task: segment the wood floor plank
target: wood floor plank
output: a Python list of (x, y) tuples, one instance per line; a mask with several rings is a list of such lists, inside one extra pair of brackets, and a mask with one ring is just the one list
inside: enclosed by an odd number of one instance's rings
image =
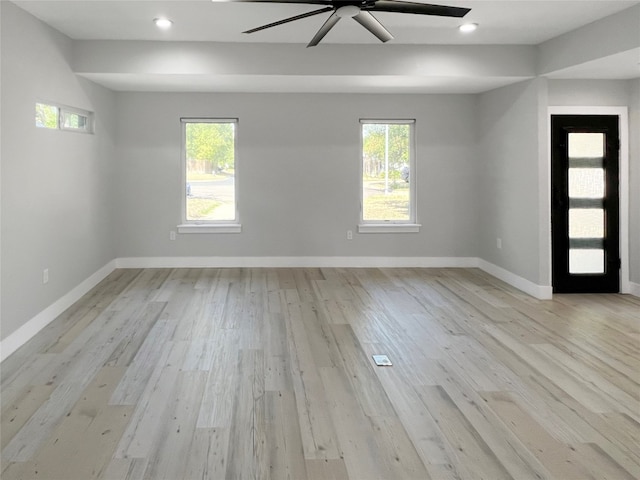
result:
[(127, 334), (113, 352), (105, 364), (108, 366), (129, 366), (138, 353), (143, 344), (147, 341), (151, 331), (160, 317), (161, 314), (166, 305), (164, 302), (149, 302), (143, 311), (138, 322), (135, 329), (130, 329), (130, 333)]
[(425, 480), (431, 478), (426, 467), (417, 451), (415, 446), (399, 418), (394, 416), (387, 417), (379, 416), (369, 417), (373, 430), (373, 434), (381, 454), (381, 459), (386, 463), (384, 470), (390, 472), (390, 478), (396, 478), (421, 480)]
[[(87, 480), (99, 478), (109, 462), (133, 411), (133, 407), (111, 406), (107, 405), (108, 396), (112, 392), (123, 373), (124, 368), (105, 367), (98, 372), (95, 378), (85, 390), (79, 400), (27, 463), (27, 470), (42, 472), (41, 478), (77, 480)], [(2, 476), (12, 477), (11, 469)], [(79, 443), (78, 438), (82, 439)]]
[(579, 379), (564, 370), (563, 366), (552, 360), (529, 345), (522, 345), (510, 336), (505, 334), (498, 328), (489, 325), (486, 329), (492, 336), (512, 350), (517, 349), (519, 357), (523, 359), (527, 363), (538, 372), (557, 385), (562, 385), (562, 389), (574, 398), (590, 409), (595, 412), (606, 412), (615, 411), (610, 401), (604, 397), (602, 393), (595, 391), (585, 384)]
[(467, 389), (464, 381), (454, 370), (450, 370), (442, 361), (438, 361), (434, 367), (438, 372), (434, 375), (441, 378), (440, 384), (459, 411), (480, 436), (485, 444), (497, 458), (506, 471), (514, 478), (552, 478), (552, 476), (538, 460), (526, 448), (509, 429), (504, 427), (496, 416), (486, 405), (479, 392)]
[(199, 338), (196, 339), (192, 339), (188, 344), (186, 356), (181, 368), (184, 371), (192, 371), (196, 370), (201, 371), (210, 371), (214, 360), (215, 352), (218, 346), (218, 341)]
[(543, 352), (549, 357), (569, 371), (575, 376), (582, 379), (586, 383), (595, 387), (597, 391), (601, 392), (610, 402), (615, 411), (625, 413), (633, 417), (638, 422), (640, 422), (640, 411), (637, 410), (638, 402), (638, 397), (634, 397), (616, 386), (605, 378), (594, 371), (553, 346), (544, 344), (532, 347)]
[(327, 395), (320, 377), (319, 370), (312, 357), (308, 339), (303, 325), (296, 316), (291, 314), (291, 310), (287, 309), (285, 319), (288, 342), (291, 355), (291, 372), (293, 387), (295, 394), (305, 458), (310, 459), (338, 459), (339, 455), (334, 426), (330, 416)]
[(277, 356), (271, 355), (266, 357), (265, 358), (265, 390), (271, 392), (280, 392), (284, 391), (289, 392), (293, 392), (293, 381), (290, 371), (291, 373), (290, 359), (288, 355), (283, 355)]
[(444, 434), (453, 449), (462, 478), (478, 478), (507, 479), (512, 478), (504, 466), (479, 433), (460, 410), (443, 387), (439, 386), (426, 386), (420, 388), (418, 392), (434, 420)]
[(574, 446), (576, 453), (575, 455), (581, 463), (583, 469), (587, 471), (593, 478), (602, 478), (619, 480), (631, 480), (640, 478), (639, 475), (640, 469), (637, 464), (621, 463), (618, 459), (613, 457), (599, 445), (595, 443), (587, 443), (585, 444), (578, 444)]
[(0, 437), (2, 450), (10, 442), (18, 431), (20, 431), (28, 420), (49, 397), (54, 389), (53, 385), (34, 385), (26, 387), (22, 391), (13, 402), (9, 403), (3, 401), (0, 428)]
[(296, 410), (294, 391), (271, 391), (265, 393), (266, 407), (266, 444), (268, 452), (270, 478), (277, 479), (307, 480), (307, 473), (301, 435), (297, 416), (290, 413)]
[(305, 461), (308, 477), (309, 480), (349, 480), (349, 476), (343, 459), (307, 459)]
[(94, 321), (94, 323), (87, 328), (66, 348), (64, 352), (56, 353), (45, 353), (37, 355), (43, 363), (36, 373), (31, 372), (32, 377), (28, 381), (29, 384), (36, 384), (58, 385), (69, 376), (69, 371), (77, 366), (79, 357), (85, 353), (86, 345), (90, 345), (94, 346), (95, 342), (93, 340), (101, 333), (96, 331), (95, 324), (98, 323), (102, 325), (107, 329), (111, 329), (114, 322), (114, 318), (118, 316), (120, 312), (105, 310)]
[(364, 413), (369, 416), (396, 416), (395, 411), (386, 393), (380, 386), (379, 380), (375, 374), (371, 360), (363, 354), (363, 350), (351, 327), (347, 325), (333, 325), (331, 328), (336, 340), (341, 357), (344, 364), (344, 370), (353, 386), (353, 390)]
[(197, 424), (197, 428), (230, 428), (235, 400), (234, 392), (238, 389), (239, 373), (240, 334), (238, 330), (220, 330), (217, 334), (218, 341), (207, 377), (207, 383), (199, 409), (199, 414)]
[(624, 430), (614, 430), (608, 422), (604, 421), (603, 416), (608, 414), (598, 414), (591, 411), (556, 385), (550, 382), (542, 375), (531, 370), (528, 364), (521, 359), (516, 352), (506, 349), (501, 352), (497, 342), (494, 352), (500, 362), (510, 366), (513, 371), (518, 374), (524, 387), (518, 391), (519, 404), (526, 405), (526, 411), (559, 442), (572, 445), (587, 442), (596, 442), (629, 471), (633, 471), (640, 463), (637, 446), (638, 442), (632, 440)]
[(240, 350), (239, 383), (235, 398), (233, 415), (229, 437), (228, 459), (226, 476), (230, 478), (268, 478), (268, 464), (266, 438), (266, 432), (264, 378), (264, 356), (262, 351), (256, 350)]
[(313, 359), (317, 367), (329, 367), (334, 366), (338, 360), (339, 353), (336, 347), (336, 341), (333, 337), (334, 334), (330, 327), (329, 323), (324, 322), (322, 316), (319, 315), (314, 305), (309, 303), (290, 304), (290, 315), (295, 308), (295, 321), (299, 321), (303, 324)]
[[(57, 318), (43, 329), (44, 334), (30, 342), (31, 347), (43, 352), (58, 353), (64, 350), (83, 329), (78, 323), (85, 326), (89, 323), (85, 321), (88, 317), (94, 319), (106, 310), (139, 275), (143, 271), (136, 269), (129, 270), (116, 270), (109, 275)], [(19, 351), (11, 356), (17, 360), (22, 356)], [(44, 342), (49, 345), (45, 347), (40, 341)]]
[(149, 380), (160, 359), (164, 355), (169, 354), (166, 348), (168, 340), (171, 336), (175, 328), (175, 324), (165, 319), (155, 322), (153, 327), (149, 330), (149, 334), (143, 338), (143, 342), (125, 373), (118, 387), (113, 394), (110, 403), (122, 405), (133, 405), (137, 404), (146, 387)]
[(103, 313), (105, 308), (101, 308), (92, 306), (86, 311), (80, 311), (76, 321), (74, 321), (72, 326), (61, 335), (54, 344), (49, 347), (46, 351), (46, 353), (59, 353), (64, 352), (67, 347), (93, 322), (94, 322), (99, 315)]
[(527, 447), (544, 465), (557, 478), (585, 478), (595, 479), (608, 478), (633, 479), (631, 475), (618, 465), (614, 477), (608, 475), (614, 462), (599, 462), (599, 466), (593, 468), (590, 457), (596, 452), (591, 449), (585, 449), (581, 452), (574, 446), (563, 444), (555, 440), (520, 407), (513, 397), (507, 393), (499, 392), (487, 392), (481, 394), (493, 410), (509, 427)]
[(247, 280), (246, 275), (238, 273), (237, 278), (234, 278), (229, 284), (226, 297), (224, 301), (224, 309), (222, 313), (222, 317), (220, 327), (226, 329), (237, 329), (242, 327), (242, 319), (245, 308), (244, 300), (247, 293)]
[[(122, 325), (136, 313), (144, 309), (140, 305), (117, 312), (114, 316), (108, 316), (101, 326), (95, 322), (87, 329), (87, 348), (78, 350), (73, 362), (68, 363), (62, 371), (60, 382), (48, 398), (33, 415), (2, 451), (2, 459), (12, 461), (25, 461), (32, 457), (45, 438), (49, 436), (74, 404), (80, 397), (82, 393), (109, 358), (115, 348), (125, 335)], [(76, 341), (84, 336), (84, 331)]]
[(198, 413), (198, 400), (202, 398), (203, 392), (206, 382), (206, 374), (201, 371), (185, 371), (177, 373), (176, 386), (170, 399), (170, 403), (165, 409), (165, 416), (159, 419), (159, 429), (154, 437), (155, 441), (150, 452), (146, 456), (149, 460), (144, 476), (145, 479), (154, 480), (171, 480), (179, 478), (185, 469), (194, 438), (194, 434)]
[(138, 458), (147, 458), (150, 454), (159, 434), (161, 422), (166, 416), (166, 411), (169, 406), (168, 399), (172, 397), (178, 376), (178, 371), (173, 368), (166, 368), (158, 367), (152, 376), (145, 390), (137, 404), (136, 408), (115, 452), (115, 456), (119, 458), (133, 457)]
[(350, 478), (379, 480), (387, 478), (393, 478), (389, 469), (391, 452), (380, 451), (376, 441), (373, 426), (361, 409), (347, 375), (337, 367), (325, 367), (320, 369), (323, 385), (332, 393), (328, 400), (339, 446), (340, 456), (344, 461)]
[(179, 478), (190, 479), (225, 479), (226, 477), (229, 434), (229, 428), (196, 428), (192, 443), (186, 461), (184, 472)]
[[(612, 366), (611, 358), (607, 356), (603, 357), (599, 352), (591, 352), (581, 346), (557, 342), (552, 342), (550, 344), (579, 363), (585, 365), (592, 371), (597, 372), (602, 376), (635, 399), (636, 403), (640, 398), (640, 377), (636, 372), (636, 370), (619, 364)], [(640, 358), (637, 363), (640, 371)], [(637, 342), (640, 346), (640, 337)]]
[[(281, 310), (279, 307), (277, 312), (268, 311), (264, 318), (265, 324), (264, 349), (266, 355), (275, 356), (280, 356), (289, 355), (287, 333), (285, 320)], [(280, 298), (278, 297), (278, 305), (280, 305)]]
[(66, 383), (56, 387), (49, 397), (44, 401), (19, 431), (13, 437), (2, 450), (2, 462), (25, 462), (31, 459), (41, 445), (52, 433), (57, 425), (77, 400), (84, 389), (82, 385)]
[(140, 458), (112, 458), (106, 469), (104, 471), (99, 477), (100, 480), (142, 480), (149, 460)]
[(388, 394), (400, 421), (406, 430), (423, 462), (429, 472), (437, 471), (441, 473), (441, 468), (448, 465), (449, 471), (454, 468), (453, 456), (444, 436), (431, 415), (427, 411), (417, 391), (413, 388), (405, 388), (410, 381), (405, 377), (411, 373), (403, 374), (400, 369), (379, 368), (376, 373)]
[(40, 386), (44, 385), (53, 386), (57, 385), (55, 373), (46, 375), (41, 374), (55, 361), (59, 361), (63, 354), (42, 354), (36, 353), (20, 365), (16, 365), (14, 370), (7, 368), (3, 362), (0, 369), (2, 375), (7, 374), (11, 379), (4, 382), (0, 388), (3, 411), (5, 406), (12, 404), (28, 390), (30, 386)]
[[(191, 268), (116, 270), (7, 359), (0, 368), (1, 412), (1, 479), (88, 480), (202, 479), (341, 480), (460, 480), (513, 478), (520, 480), (626, 480), (640, 476), (640, 299), (624, 295), (556, 295), (550, 300), (537, 300), (478, 269), (366, 268)], [(372, 354), (389, 354), (392, 367), (375, 367)]]
[[(209, 319), (211, 306), (210, 301), (211, 292), (200, 288), (196, 288), (196, 285), (185, 285), (181, 296), (177, 297), (173, 297), (166, 303), (170, 305), (171, 310), (166, 313), (167, 317), (172, 316), (179, 320), (172, 338), (175, 341), (188, 341), (207, 338), (209, 332), (212, 327), (212, 323)], [(197, 279), (196, 284), (202, 280)]]

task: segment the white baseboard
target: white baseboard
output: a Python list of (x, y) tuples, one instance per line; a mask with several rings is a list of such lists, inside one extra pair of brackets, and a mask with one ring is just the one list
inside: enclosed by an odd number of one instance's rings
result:
[(133, 257), (116, 259), (116, 268), (407, 268), (411, 267), (420, 268), (473, 268), (478, 266), (478, 259), (473, 257), (326, 257), (283, 257)]
[(130, 257), (116, 259), (116, 268), (306, 268), (448, 268), (479, 268), (488, 273), (538, 299), (552, 299), (552, 287), (538, 285), (484, 260), (474, 257)]
[(553, 293), (552, 286), (548, 286), (538, 285), (511, 272), (484, 260), (480, 259), (478, 261), (478, 267), (482, 270), (516, 288), (538, 299), (542, 300), (551, 299)]
[(116, 261), (112, 260), (78, 285), (65, 295), (56, 301), (27, 322), (0, 342), (0, 361), (2, 361), (14, 352), (61, 314), (101, 281), (116, 268)]
[(629, 292), (630, 294), (635, 296), (640, 297), (640, 285), (639, 283), (629, 282)]

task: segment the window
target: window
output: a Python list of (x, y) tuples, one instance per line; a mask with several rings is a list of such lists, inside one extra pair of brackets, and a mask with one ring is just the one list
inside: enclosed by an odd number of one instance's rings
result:
[(84, 132), (88, 131), (89, 127), (89, 116), (85, 114), (64, 109), (62, 109), (61, 114), (61, 129), (65, 130), (80, 131)]
[(36, 103), (35, 121), (36, 127), (80, 132), (83, 133), (93, 133), (93, 113), (83, 110), (64, 106), (40, 103)]
[(237, 216), (236, 185), (236, 155), (237, 119), (182, 119), (183, 149), (182, 148), (184, 182), (183, 199), (183, 224), (178, 227), (179, 233), (233, 233), (241, 231)]
[(45, 128), (58, 129), (58, 115), (59, 117), (58, 107), (51, 105), (44, 104), (40, 103), (36, 103), (36, 115), (35, 119), (37, 127)]
[(417, 232), (419, 227), (416, 223), (415, 203), (415, 175), (414, 120), (361, 120), (362, 171), (361, 180), (361, 214), (359, 231), (363, 233), (398, 232)]

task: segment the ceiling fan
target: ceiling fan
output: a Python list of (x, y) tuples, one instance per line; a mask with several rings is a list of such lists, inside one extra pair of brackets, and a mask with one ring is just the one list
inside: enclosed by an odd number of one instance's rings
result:
[(327, 12), (332, 13), (306, 47), (312, 47), (317, 45), (341, 18), (352, 18), (383, 42), (387, 42), (393, 38), (390, 32), (373, 16), (371, 12), (387, 12), (415, 14), (461, 18), (465, 16), (471, 9), (458, 7), (418, 3), (399, 0), (212, 0), (216, 1), (249, 2), (272, 3), (301, 4), (325, 5), (323, 8), (291, 17), (242, 32), (248, 34)]

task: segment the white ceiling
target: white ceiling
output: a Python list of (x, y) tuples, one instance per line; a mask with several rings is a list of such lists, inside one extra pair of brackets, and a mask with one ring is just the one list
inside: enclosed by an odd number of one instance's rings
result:
[[(307, 43), (330, 14), (322, 14), (248, 35), (240, 33), (245, 30), (317, 9), (319, 5), (247, 3), (238, 3), (206, 0), (142, 1), (108, 0), (15, 0), (14, 3), (73, 39), (146, 40), (242, 42)], [(429, 0), (433, 3), (472, 8), (463, 21), (477, 22), (481, 28), (472, 34), (461, 34), (456, 27), (463, 22), (459, 19), (394, 13), (375, 13), (377, 17), (395, 37), (392, 42), (396, 44), (522, 44), (534, 45), (640, 3), (639, 1), (599, 0), (501, 0), (495, 1), (467, 0)], [(343, 20), (322, 41), (326, 43), (378, 43), (378, 40), (360, 26), (349, 20)], [(158, 30), (151, 21), (158, 16), (166, 16), (174, 21), (174, 27), (168, 32)]]
[[(204, 75), (187, 74), (178, 69), (163, 74), (115, 69), (78, 71), (81, 75), (116, 91), (314, 92), (435, 93), (477, 93), (518, 81), (533, 74), (477, 75), (473, 73), (451, 76), (434, 74), (424, 75), (409, 71), (360, 75), (353, 66), (348, 66), (337, 72), (299, 73), (295, 67), (320, 55), (337, 65), (368, 61), (359, 55), (336, 52), (340, 44), (351, 44), (340, 50), (376, 49), (375, 61), (393, 63), (390, 59), (403, 54), (405, 49), (418, 48), (423, 45), (449, 45), (462, 51), (472, 46), (523, 45), (535, 46), (639, 4), (640, 0), (493, 0), (425, 0), (432, 3), (472, 8), (464, 19), (378, 12), (376, 16), (396, 38), (383, 45), (361, 26), (349, 19), (339, 22), (317, 47), (306, 51), (305, 46), (329, 15), (325, 13), (248, 35), (241, 31), (317, 9), (322, 5), (266, 3), (238, 3), (220, 0), (176, 0), (172, 1), (136, 0), (12, 0), (15, 4), (74, 40), (139, 40), (168, 42), (181, 47), (187, 57), (194, 44), (184, 42), (210, 42), (214, 45), (226, 42), (258, 51), (276, 64), (289, 61), (290, 71), (283, 73), (264, 70), (238, 74), (233, 69), (224, 75), (215, 72)], [(608, 53), (598, 59), (568, 67), (548, 75), (555, 78), (612, 78), (623, 79), (640, 77), (640, 40), (631, 51)], [(151, 20), (164, 15), (175, 23), (170, 31), (160, 31)], [(480, 28), (472, 34), (461, 34), (456, 27), (466, 21), (478, 23)], [(248, 60), (238, 57), (234, 61), (238, 65)], [(296, 49), (296, 55), (291, 55), (289, 47)]]

